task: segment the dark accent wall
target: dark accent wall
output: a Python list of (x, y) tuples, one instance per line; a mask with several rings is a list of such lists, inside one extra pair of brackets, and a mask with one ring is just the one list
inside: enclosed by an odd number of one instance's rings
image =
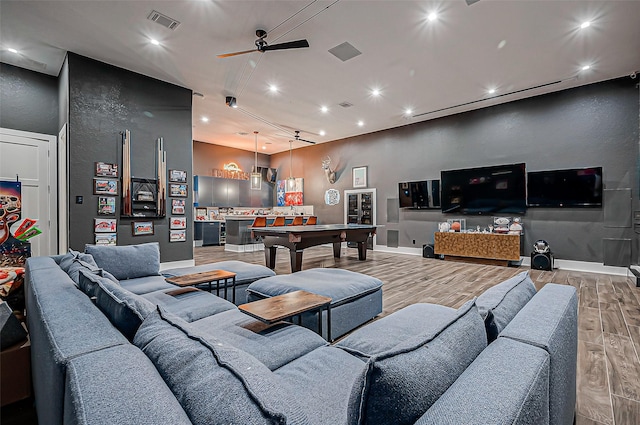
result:
[(56, 77), (28, 70), (0, 62), (0, 127), (11, 129), (51, 135), (58, 135), (58, 81)]
[[(160, 243), (161, 261), (166, 262), (192, 259), (193, 219), (191, 186), (192, 176), (192, 94), (190, 90), (74, 54), (68, 53), (69, 117), (68, 143), (69, 149), (69, 219), (70, 225), (69, 244), (72, 249), (83, 250), (85, 244), (94, 244), (93, 220), (97, 215), (97, 195), (93, 195), (94, 162), (99, 161), (119, 164), (120, 178), (122, 174), (121, 132), (127, 129), (131, 131), (131, 169), (133, 177), (154, 178), (155, 162), (155, 144), (158, 137), (164, 137), (168, 168), (187, 171), (189, 185), (186, 213), (188, 225), (186, 242), (169, 243), (169, 218), (171, 214), (171, 198), (168, 197), (167, 218), (154, 219), (155, 235), (132, 237), (131, 220), (120, 217), (121, 197), (117, 196), (118, 246), (155, 241)], [(83, 196), (84, 204), (75, 204), (76, 196)], [(120, 183), (118, 190), (122, 194), (122, 188)]]
[[(444, 170), (526, 162), (527, 171), (600, 166), (604, 168), (605, 189), (631, 188), (634, 194), (634, 210), (638, 209), (638, 163), (639, 123), (638, 89), (635, 80), (623, 78), (581, 87), (343, 140), (293, 150), (293, 175), (304, 178), (305, 204), (312, 204), (322, 223), (343, 223), (344, 199), (336, 206), (324, 205), (324, 192), (333, 186), (343, 194), (345, 189), (352, 189), (351, 172), (353, 167), (368, 165), (368, 186), (377, 189), (377, 204), (378, 244), (385, 245), (387, 230), (398, 231), (399, 246), (421, 248), (422, 244), (431, 243), (439, 222), (461, 216), (442, 213), (438, 210), (400, 210), (398, 223), (387, 222), (387, 202), (397, 202), (398, 182), (440, 178), (440, 171)], [(529, 255), (534, 240), (546, 239), (558, 259), (603, 262), (602, 238), (634, 238), (632, 228), (605, 228), (603, 224), (603, 209), (564, 209), (530, 208), (524, 217), (523, 255)], [(333, 185), (328, 183), (321, 168), (321, 160), (328, 155), (338, 171), (338, 181)], [(287, 152), (271, 156), (271, 167), (278, 167), (281, 176), (289, 171), (289, 156)], [(468, 226), (488, 226), (491, 216), (465, 216)]]

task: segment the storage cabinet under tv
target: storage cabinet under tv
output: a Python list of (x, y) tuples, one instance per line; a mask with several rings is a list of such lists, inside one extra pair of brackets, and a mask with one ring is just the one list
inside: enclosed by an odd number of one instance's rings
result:
[(511, 261), (520, 261), (520, 235), (516, 234), (474, 233), (444, 232), (436, 232), (434, 250), (435, 254), (440, 255), (444, 255), (446, 259), (474, 259), (482, 262), (506, 265)]

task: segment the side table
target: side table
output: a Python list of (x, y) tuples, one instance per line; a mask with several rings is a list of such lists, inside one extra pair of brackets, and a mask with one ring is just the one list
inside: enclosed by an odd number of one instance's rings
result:
[(229, 280), (231, 280), (232, 294), (232, 301), (235, 305), (235, 299), (236, 273), (229, 272), (224, 270), (212, 270), (210, 271), (197, 273), (180, 276), (166, 278), (165, 280), (170, 283), (181, 287), (194, 286), (208, 282), (209, 292), (212, 292), (212, 283), (216, 283), (216, 295), (220, 296), (220, 282), (224, 282), (224, 299), (227, 299), (228, 286)]

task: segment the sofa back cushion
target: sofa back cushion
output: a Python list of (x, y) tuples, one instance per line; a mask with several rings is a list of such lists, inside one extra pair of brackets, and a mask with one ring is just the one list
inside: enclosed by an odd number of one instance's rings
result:
[(155, 242), (136, 245), (119, 246), (85, 245), (85, 252), (92, 255), (97, 265), (101, 268), (112, 274), (117, 280), (122, 280), (154, 275), (159, 275), (160, 265), (160, 257), (159, 244)]
[(365, 424), (412, 424), (440, 397), (487, 345), (486, 335), (483, 322), (473, 300), (460, 307), (455, 316), (436, 329), (435, 327), (405, 340), (389, 350), (372, 356), (368, 361), (368, 368), (364, 389), (354, 388), (351, 398), (357, 398), (360, 405), (358, 418), (351, 418), (353, 423)]
[(490, 288), (477, 298), (476, 304), (480, 313), (484, 320), (489, 343), (495, 340), (500, 333), (524, 306), (536, 293), (535, 287), (529, 275), (528, 271), (524, 271), (513, 277)]
[(249, 354), (214, 339), (210, 336), (206, 337), (182, 320), (158, 307), (158, 311), (151, 313), (139, 329), (133, 341), (153, 363), (191, 420), (195, 425), (216, 423), (253, 424), (301, 424), (309, 422), (292, 395), (288, 392), (280, 379), (265, 366)]
[(127, 339), (132, 340), (137, 330), (146, 316), (153, 311), (155, 306), (150, 302), (141, 297), (131, 293), (109, 279), (98, 276), (84, 270), (80, 272), (81, 276), (82, 286), (86, 291), (87, 295), (91, 296), (95, 296), (97, 306), (110, 321)]
[(58, 262), (59, 266), (69, 275), (77, 287), (79, 284), (79, 270), (84, 269), (111, 279), (117, 281), (112, 275), (104, 271), (98, 267), (94, 259), (91, 254), (82, 253), (69, 249), (68, 253), (59, 257)]

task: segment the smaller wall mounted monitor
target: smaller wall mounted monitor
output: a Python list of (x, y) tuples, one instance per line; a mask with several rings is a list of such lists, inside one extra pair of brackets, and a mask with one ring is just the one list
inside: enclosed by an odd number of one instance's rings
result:
[(400, 208), (424, 209), (440, 209), (440, 184), (439, 180), (425, 180), (427, 181), (403, 182), (399, 183), (399, 204)]
[(603, 196), (602, 167), (592, 167), (588, 168), (528, 172), (528, 206), (533, 207), (561, 208), (582, 207), (601, 207)]

